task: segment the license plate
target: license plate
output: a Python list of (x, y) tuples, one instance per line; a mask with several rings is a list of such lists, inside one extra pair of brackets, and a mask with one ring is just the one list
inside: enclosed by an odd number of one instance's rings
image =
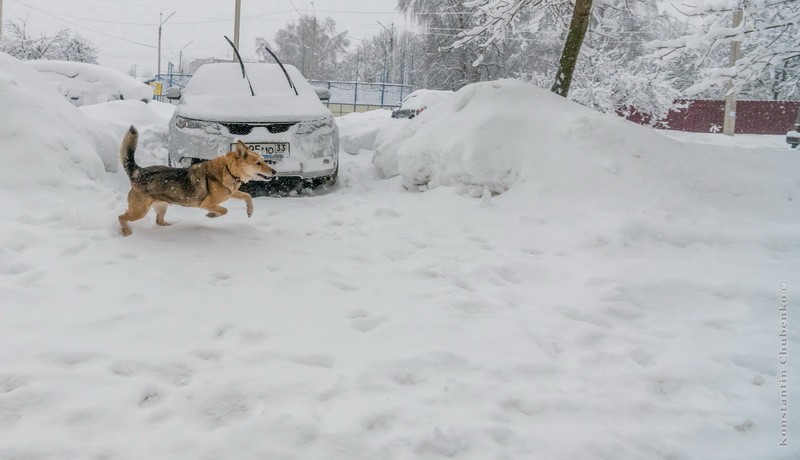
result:
[[(265, 159), (281, 159), (289, 155), (290, 149), (290, 144), (287, 142), (280, 142), (278, 143), (247, 143), (246, 145), (248, 149), (261, 155)], [(235, 150), (235, 143), (231, 145), (231, 150)]]

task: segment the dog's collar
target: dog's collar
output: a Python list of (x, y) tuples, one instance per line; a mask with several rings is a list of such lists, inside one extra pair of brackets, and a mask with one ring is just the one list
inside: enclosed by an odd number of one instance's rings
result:
[(226, 165), (226, 169), (231, 176), (233, 177), (237, 184), (238, 183), (243, 183), (243, 181), (238, 176), (234, 175), (227, 164)]

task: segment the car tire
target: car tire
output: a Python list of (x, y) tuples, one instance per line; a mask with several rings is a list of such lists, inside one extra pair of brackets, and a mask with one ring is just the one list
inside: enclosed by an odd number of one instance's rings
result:
[(315, 179), (312, 180), (312, 189), (328, 188), (334, 186), (338, 179), (338, 173), (339, 167), (337, 163), (337, 167), (331, 175)]

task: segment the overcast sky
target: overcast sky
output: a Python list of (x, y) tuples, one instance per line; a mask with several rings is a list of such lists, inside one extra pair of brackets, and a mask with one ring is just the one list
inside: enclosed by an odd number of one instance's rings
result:
[[(223, 34), (233, 39), (235, 0), (3, 0), (3, 21), (26, 17), (30, 35), (51, 34), (63, 28), (73, 29), (94, 42), (99, 50), (99, 63), (127, 72), (133, 65), (137, 65), (137, 75), (156, 72), (159, 13), (163, 13), (163, 19), (175, 12), (162, 26), (162, 71), (166, 73), (167, 61), (173, 62), (177, 69), (180, 48), (183, 48), (184, 64), (192, 59), (215, 56), (225, 58), (230, 56), (230, 48), (224, 40)], [(329, 16), (335, 20), (339, 31), (347, 31), (353, 44), (380, 31), (379, 21), (389, 27), (393, 22), (396, 29), (410, 28), (411, 24), (395, 10), (396, 0), (241, 0), (242, 6), (240, 41), (241, 54), (245, 57), (255, 57), (254, 39), (259, 36), (272, 40), (277, 30), (294, 21), (302, 14), (311, 14), (314, 10), (319, 18)]]

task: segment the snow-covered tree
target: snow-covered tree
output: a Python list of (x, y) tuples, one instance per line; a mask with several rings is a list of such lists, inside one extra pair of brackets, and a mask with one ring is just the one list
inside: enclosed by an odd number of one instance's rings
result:
[[(541, 23), (557, 26), (551, 32), (559, 35), (566, 29), (566, 36), (551, 90), (565, 97), (567, 96), (584, 39), (590, 22), (593, 0), (477, 0), (469, 4), (474, 8), (478, 23), (469, 30), (461, 31), (451, 46), (458, 49), (471, 44), (477, 44), (476, 49), (478, 56), (473, 65), (481, 64), (486, 55), (487, 50), (504, 42), (519, 29), (520, 23), (536, 32), (541, 31)], [(566, 17), (570, 18), (567, 26)]]
[[(311, 15), (302, 15), (296, 23), (291, 23), (277, 32), (274, 39), (275, 46), (273, 50), (284, 63), (291, 64), (298, 68), (306, 78), (315, 79), (330, 79), (336, 72), (338, 63), (342, 58), (349, 43), (346, 32), (337, 32), (335, 21), (329, 17), (321, 20)], [(256, 40), (256, 52), (262, 61), (270, 59), (269, 55), (263, 47), (267, 40), (259, 36)]]
[(52, 36), (44, 35), (33, 37), (27, 32), (27, 21), (23, 19), (8, 21), (5, 25), (4, 33), (0, 41), (0, 51), (11, 55), (22, 60), (35, 60), (39, 59), (64, 60), (91, 63), (97, 63), (97, 49), (91, 41), (68, 29), (62, 29)]
[(652, 115), (654, 120), (668, 112), (677, 96), (677, 77), (671, 68), (659, 65), (647, 59), (644, 44), (655, 39), (670, 26), (669, 19), (660, 15), (654, 2), (639, 0), (597, 0), (590, 2), (563, 0), (481, 0), (474, 3), (474, 14), (477, 18), (477, 26), (460, 33), (452, 44), (454, 48), (477, 44), (479, 53), (476, 63), (480, 63), (485, 49), (510, 41), (523, 41), (525, 46), (518, 50), (526, 56), (516, 58), (524, 64), (517, 76), (592, 108), (608, 112), (623, 112), (634, 110)]
[[(797, 95), (800, 72), (800, 0), (719, 0), (714, 2), (684, 5), (673, 8), (680, 14), (686, 17), (688, 31), (677, 38), (652, 41), (649, 46), (653, 49), (652, 55), (655, 59), (666, 61), (677, 59), (686, 54), (694, 54), (696, 66), (700, 69), (700, 79), (686, 89), (691, 93), (701, 93), (728, 85), (729, 91), (736, 93), (768, 88), (768, 92)], [(741, 57), (732, 65), (725, 59), (719, 59), (720, 54), (727, 54), (727, 45), (734, 42), (742, 43)], [(738, 26), (732, 27), (732, 16), (737, 9), (742, 11), (743, 19)]]
[(523, 42), (515, 41), (492, 42), (484, 46), (476, 42), (465, 43), (458, 47), (450, 46), (459, 34), (477, 26), (477, 18), (474, 13), (473, 0), (398, 0), (398, 10), (411, 16), (422, 28), (421, 36), (423, 43), (422, 56), (415, 56), (421, 68), (426, 70), (419, 83), (426, 87), (438, 89), (457, 89), (469, 83), (512, 76), (519, 71), (517, 56)]

